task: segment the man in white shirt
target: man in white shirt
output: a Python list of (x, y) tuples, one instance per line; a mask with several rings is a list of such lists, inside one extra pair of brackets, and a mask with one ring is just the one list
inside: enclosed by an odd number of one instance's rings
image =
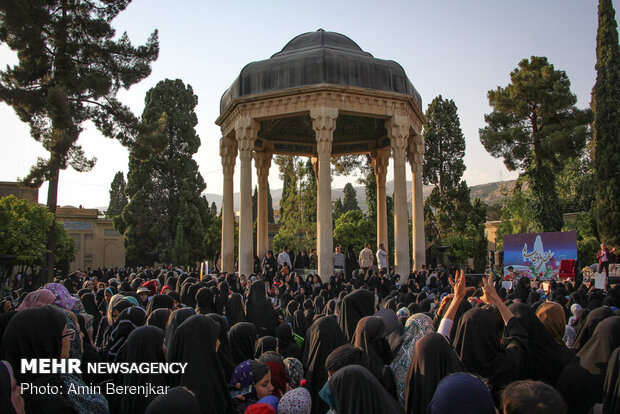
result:
[(278, 255), (277, 260), (278, 266), (281, 267), (283, 263), (287, 263), (289, 269), (292, 269), (292, 264), (290, 258), (288, 254), (288, 248), (284, 247), (282, 252)]
[(385, 270), (386, 274), (388, 270), (388, 255), (387, 251), (386, 251), (383, 243), (381, 243), (378, 250), (377, 251), (376, 255), (379, 271)]
[(338, 245), (335, 250), (334, 254), (333, 255), (333, 260), (334, 268), (337, 269), (344, 269), (345, 257), (343, 253), (341, 253), (341, 247), (342, 246)]

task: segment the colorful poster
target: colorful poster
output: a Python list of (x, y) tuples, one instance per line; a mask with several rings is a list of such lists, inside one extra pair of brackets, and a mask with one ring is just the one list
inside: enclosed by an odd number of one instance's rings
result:
[[(568, 259), (577, 260), (577, 240), (576, 231), (558, 232), (505, 235), (503, 239), (504, 243), (504, 280), (516, 279), (525, 276), (531, 279), (547, 280), (558, 279), (561, 260)], [(512, 274), (508, 268), (512, 266)]]

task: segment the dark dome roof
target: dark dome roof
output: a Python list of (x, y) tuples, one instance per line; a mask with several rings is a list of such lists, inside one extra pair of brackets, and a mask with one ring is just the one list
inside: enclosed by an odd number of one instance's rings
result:
[(234, 99), (263, 93), (321, 84), (327, 84), (356, 87), (411, 95), (419, 106), (422, 106), (421, 97), (409, 80), (403, 68), (395, 61), (376, 59), (369, 53), (364, 51), (353, 41), (344, 35), (319, 29), (318, 31), (302, 34), (289, 41), (284, 48), (269, 59), (251, 63), (244, 67), (238, 77), (221, 98), (220, 109), (221, 113), (225, 112)]

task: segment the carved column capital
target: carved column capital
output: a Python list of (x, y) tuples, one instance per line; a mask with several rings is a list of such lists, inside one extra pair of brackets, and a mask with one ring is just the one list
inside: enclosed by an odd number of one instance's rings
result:
[(310, 109), (310, 115), (312, 119), (314, 132), (315, 130), (317, 145), (317, 151), (320, 158), (325, 157), (329, 157), (331, 153), (333, 137), (333, 133), (336, 127), (336, 122), (338, 114), (338, 108), (319, 107)]
[(425, 149), (424, 142), (424, 138), (420, 135), (416, 136), (410, 140), (408, 147), (408, 153), (411, 169), (413, 173), (422, 173), (423, 164)]
[(390, 150), (386, 148), (387, 149), (378, 149), (375, 155), (372, 159), (375, 174), (379, 176), (379, 175), (383, 176), (387, 174), (387, 170), (389, 163), (390, 154)]
[(386, 121), (386, 127), (390, 141), (394, 159), (399, 161), (404, 160), (406, 153), (408, 137), (409, 137), (409, 130), (411, 123), (408, 117), (395, 115)]
[(268, 176), (270, 167), (271, 166), (272, 156), (271, 152), (265, 151), (258, 152), (254, 152), (254, 158), (257, 174), (258, 182), (259, 186), (263, 185), (267, 185)]
[(254, 143), (257, 137), (257, 133), (260, 128), (260, 124), (252, 118), (248, 117), (241, 117), (236, 120), (235, 125), (235, 131), (237, 143), (239, 150), (239, 156), (241, 161), (251, 161), (252, 157), (252, 152), (254, 148)]
[(235, 140), (231, 138), (223, 137), (220, 140), (220, 151), (221, 161), (223, 169), (224, 175), (232, 177), (235, 167), (237, 152), (237, 144)]

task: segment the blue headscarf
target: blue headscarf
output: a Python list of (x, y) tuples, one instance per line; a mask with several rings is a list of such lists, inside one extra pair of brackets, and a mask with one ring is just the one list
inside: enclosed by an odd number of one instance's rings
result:
[(466, 414), (496, 414), (493, 398), (487, 386), (477, 377), (467, 373), (455, 373), (446, 377), (440, 381), (428, 407), (428, 414), (449, 414), (453, 413)]

